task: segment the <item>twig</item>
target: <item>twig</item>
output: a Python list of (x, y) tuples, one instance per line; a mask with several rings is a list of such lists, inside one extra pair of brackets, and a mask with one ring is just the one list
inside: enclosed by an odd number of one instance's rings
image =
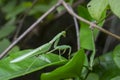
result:
[[(77, 50), (81, 49), (80, 48), (80, 43), (79, 39), (80, 41), (79, 29), (78, 22), (76, 18), (76, 17), (73, 16), (74, 24), (75, 24), (75, 28), (77, 40)], [(73, 11), (72, 7), (70, 5), (69, 8)]]
[(80, 16), (79, 16), (74, 12), (72, 11), (64, 0), (62, 0), (62, 4), (66, 9), (69, 13), (70, 14), (75, 17), (79, 20), (84, 22), (90, 25), (91, 25), (101, 31), (119, 40), (120, 40), (120, 36), (119, 36), (108, 31), (103, 28), (102, 28), (99, 26), (85, 19)]
[(76, 28), (75, 32), (76, 31), (77, 43), (77, 50), (81, 49), (80, 48), (80, 40), (79, 29), (78, 22), (76, 18), (74, 16), (73, 18), (75, 25), (75, 30)]
[(0, 59), (2, 59), (6, 54), (7, 56), (7, 52), (12, 48), (23, 38), (33, 29), (43, 20), (46, 16), (52, 12), (60, 5), (61, 5), (62, 0), (61, 2), (61, 0), (59, 1), (54, 5), (53, 6), (52, 8), (51, 8), (45, 13), (35, 22), (28, 28), (25, 32), (12, 43), (7, 49), (0, 54)]

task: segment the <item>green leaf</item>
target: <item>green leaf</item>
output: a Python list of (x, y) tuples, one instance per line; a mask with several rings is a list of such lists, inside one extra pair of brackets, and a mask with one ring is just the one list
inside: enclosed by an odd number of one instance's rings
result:
[[(93, 35), (91, 29), (90, 30), (90, 25), (87, 24), (81, 21), (80, 22), (80, 45), (81, 47), (89, 50), (93, 50), (94, 46), (93, 48), (93, 38), (92, 40)], [(82, 7), (84, 6), (79, 6), (78, 9), (78, 14), (82, 17), (92, 22), (94, 21), (92, 17), (90, 15), (87, 9), (88, 8)], [(95, 39), (97, 36), (99, 31), (96, 29), (93, 30), (94, 35)], [(103, 20), (102, 22), (97, 25), (102, 26), (104, 22)]]
[(8, 39), (4, 39), (0, 41), (0, 53), (1, 53), (8, 47), (10, 43)]
[(24, 9), (26, 9), (32, 6), (32, 2), (27, 1), (25, 2), (19, 3), (19, 5), (16, 1), (16, 0), (9, 2), (8, 3), (3, 6), (5, 7), (2, 7), (2, 11), (6, 14), (6, 19), (16, 18), (17, 15), (22, 12), (26, 10)]
[(80, 22), (81, 26), (80, 31), (80, 45), (81, 47), (89, 50), (93, 50), (93, 46), (91, 45), (93, 45), (92, 40), (92, 35), (91, 31), (89, 27), (90, 26), (82, 22)]
[(119, 0), (109, 0), (110, 9), (111, 9), (114, 14), (120, 18), (120, 7), (119, 9), (120, 5)]
[(109, 80), (120, 80), (120, 76), (117, 76), (111, 79)]
[[(1, 40), (0, 43), (0, 54), (10, 45), (10, 41), (9, 40), (5, 38), (6, 39)], [(17, 46), (14, 47), (8, 52), (9, 54), (14, 53), (18, 51), (19, 51), (19, 47)]]
[[(80, 45), (81, 47), (89, 50), (93, 50), (92, 41), (92, 34), (88, 24), (84, 23), (85, 22), (80, 22), (80, 27), (81, 25), (80, 30)], [(92, 19), (89, 14), (87, 9), (85, 7), (81, 6), (79, 6), (78, 9), (79, 15), (88, 20), (92, 21)]]
[(11, 34), (9, 33), (11, 33), (15, 30), (14, 19), (9, 20), (0, 30), (0, 35), (1, 33), (0, 38), (1, 39), (9, 35)]
[(76, 52), (72, 59), (66, 64), (63, 66), (58, 68), (51, 72), (47, 73), (43, 73), (41, 76), (41, 80), (58, 80), (66, 78), (65, 79), (67, 78), (80, 77), (81, 75), (82, 70), (85, 58), (85, 54), (83, 50), (78, 50), (80, 51)]
[(24, 3), (19, 4), (21, 5), (14, 6), (14, 8), (10, 11), (9, 12), (8, 14), (7, 12), (6, 19), (10, 19), (14, 17), (15, 19), (16, 16), (24, 11), (28, 8), (32, 6), (32, 3), (28, 2), (24, 2)]
[(8, 53), (9, 54), (15, 53), (21, 50), (20, 49), (18, 46), (16, 46), (12, 48)]
[[(92, 17), (93, 18), (98, 21), (100, 21), (104, 14), (105, 15), (106, 14), (106, 10), (108, 5), (108, 0), (91, 0), (88, 4), (88, 6), (87, 4), (88, 10), (89, 12)], [(114, 1), (115, 0), (113, 0), (113, 1)]]
[(4, 5), (4, 7), (2, 7), (2, 11), (5, 13), (10, 13), (10, 12), (14, 10), (12, 9), (14, 9), (16, 4), (16, 0), (12, 1), (10, 1), (10, 2)]
[(97, 74), (93, 73), (89, 73), (89, 74), (86, 80), (99, 80), (99, 76)]
[[(10, 41), (8, 39), (4, 38), (4, 39), (0, 41), (0, 53), (1, 53), (10, 45)], [(9, 54), (14, 53), (17, 51), (19, 51), (19, 47), (17, 46), (13, 47), (9, 52)]]
[(96, 58), (95, 60), (94, 69), (93, 67), (93, 72), (97, 73), (99, 76), (100, 80), (109, 80), (114, 77), (116, 76), (120, 76), (120, 70), (116, 65), (114, 62), (113, 57), (112, 59), (112, 54), (114, 53), (110, 52), (109, 53), (105, 53), (105, 54), (101, 56)]
[(10, 54), (10, 56), (5, 58), (1, 60), (0, 61), (0, 80), (5, 80), (10, 79), (24, 75), (35, 71), (40, 70), (48, 66), (55, 65), (61, 65), (65, 64), (67, 60), (64, 58), (62, 56), (60, 60), (59, 57), (60, 56), (51, 53), (49, 54), (39, 55), (41, 56), (35, 57), (36, 56), (26, 59), (23, 61), (13, 64), (10, 63), (10, 62), (12, 59), (24, 54), (32, 50), (22, 50), (24, 51), (20, 51), (15, 53)]
[(119, 45), (117, 46), (116, 46), (113, 52), (113, 58), (117, 66), (120, 68), (120, 45)]
[(32, 15), (39, 12), (43, 13), (47, 11), (50, 7), (50, 5), (48, 5), (40, 4), (42, 5), (38, 4), (40, 5), (36, 5), (32, 8), (34, 9), (30, 11), (29, 14), (30, 15)]
[[(93, 50), (92, 43), (92, 38), (91, 31), (88, 24), (84, 23), (85, 22), (80, 22), (80, 27), (81, 25), (80, 30), (80, 45), (81, 47), (89, 50)], [(92, 19), (89, 14), (86, 8), (82, 6), (79, 6), (78, 9), (79, 15), (88, 20), (92, 20)]]
[[(112, 52), (108, 52), (110, 53), (106, 53), (100, 56), (95, 59), (95, 65), (102, 65), (105, 69), (109, 69), (110, 68), (116, 67), (116, 66), (113, 60), (112, 56)], [(114, 65), (111, 65), (112, 64)]]

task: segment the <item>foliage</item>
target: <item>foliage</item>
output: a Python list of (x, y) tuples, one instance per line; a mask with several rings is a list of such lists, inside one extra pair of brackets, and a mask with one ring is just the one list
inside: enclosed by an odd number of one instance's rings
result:
[(110, 53), (107, 53), (95, 59), (95, 61), (94, 68), (92, 72), (98, 76), (99, 76), (99, 80), (110, 80), (114, 77), (116, 77), (120, 75), (120, 70), (116, 65), (113, 59), (113, 52), (108, 52)]
[(79, 50), (81, 51), (76, 52), (73, 58), (67, 63), (63, 66), (58, 68), (55, 70), (49, 73), (45, 73), (41, 75), (41, 80), (49, 80), (47, 79), (51, 80), (55, 79), (58, 80), (67, 78), (76, 77), (74, 78), (78, 77), (78, 79), (81, 75), (82, 70), (85, 59), (85, 55), (84, 50)]
[[(31, 73), (35, 71), (41, 70), (46, 67), (53, 66), (57, 66), (55, 65), (59, 66), (51, 72), (43, 73), (40, 76), (41, 80), (59, 80), (64, 79), (64, 80), (68, 79), (83, 80), (119, 80), (120, 78), (120, 45), (116, 46), (114, 50), (108, 53), (104, 53), (103, 55), (95, 57), (96, 53), (95, 40), (100, 32), (96, 29), (92, 28), (92, 26), (80, 21), (79, 23), (80, 25), (80, 38), (79, 40), (81, 49), (76, 51), (75, 53), (71, 53), (71, 47), (68, 45), (60, 45), (59, 47), (58, 43), (62, 35), (65, 36), (65, 31), (62, 32), (55, 36), (52, 40), (45, 44), (35, 49), (30, 50), (30, 49), (23, 50), (19, 50), (19, 46), (15, 46), (9, 53), (11, 54), (0, 60), (0, 80), (5, 80), (14, 78), (27, 74)], [(33, 4), (33, 2), (27, 0), (23, 1), (22, 0), (18, 2), (17, 0), (12, 1), (2, 0), (0, 2), (0, 14), (3, 15), (2, 18), (4, 21), (4, 23), (0, 23), (0, 35), (1, 33), (0, 37), (0, 53), (4, 51), (10, 44), (10, 35), (14, 35), (13, 34), (17, 28), (17, 25), (21, 19), (22, 18), (20, 17), (25, 15), (34, 17), (36, 19), (48, 10), (52, 6), (56, 3), (56, 0), (47, 0), (49, 1), (44, 0), (40, 0), (35, 4)], [(120, 11), (119, 9), (120, 5), (119, 0), (91, 0), (88, 4), (80, 5), (77, 7), (78, 15), (102, 27), (104, 23), (106, 18), (109, 14), (108, 15), (108, 10), (112, 12), (112, 13), (120, 18)], [(55, 54), (54, 53), (55, 50), (60, 50), (64, 52), (67, 50), (65, 49), (69, 49), (68, 55), (68, 59), (63, 57), (63, 56)], [(58, 13), (65, 9), (61, 6), (57, 8)], [(53, 19), (55, 14), (54, 14), (47, 16), (48, 22), (52, 17)], [(71, 6), (74, 2), (74, 0), (66, 0)], [(86, 51), (90, 51), (91, 52), (90, 56), (85, 55)], [(72, 54), (73, 56), (69, 55)], [(60, 53), (59, 51), (57, 52)]]
[(98, 0), (91, 0), (93, 1), (89, 2), (88, 7), (89, 12), (93, 19), (97, 20), (95, 21), (99, 21), (106, 16), (103, 15), (106, 15), (106, 11), (108, 4), (108, 0), (99, 0), (99, 3)]
[(114, 49), (113, 54), (113, 58), (117, 66), (120, 68), (120, 61), (119, 63), (120, 55), (119, 57), (120, 53), (120, 49), (119, 51), (120, 47), (120, 45), (119, 45)]
[(44, 54), (36, 58), (35, 56), (32, 57), (18, 63), (11, 64), (10, 61), (15, 58), (27, 52), (29, 52), (32, 50), (25, 50), (21, 51), (17, 51), (16, 53), (13, 53), (8, 57), (0, 61), (0, 78), (1, 80), (5, 80), (16, 77), (20, 76), (36, 71), (44, 68), (45, 67), (55, 65), (53, 66), (58, 65), (62, 65), (66, 63), (67, 61), (66, 59), (62, 57), (60, 58), (59, 58), (60, 56), (50, 53), (51, 54)]
[(117, 2), (120, 0), (108, 0), (109, 2), (110, 9), (112, 10), (114, 14), (120, 18), (120, 13), (119, 15), (120, 11), (118, 7), (120, 6), (120, 3)]

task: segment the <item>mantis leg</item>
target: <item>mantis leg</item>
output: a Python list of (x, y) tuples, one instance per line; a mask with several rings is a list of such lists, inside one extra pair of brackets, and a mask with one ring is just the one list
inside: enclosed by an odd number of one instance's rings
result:
[(25, 72), (29, 71), (32, 66), (37, 60), (37, 57), (28, 67)]
[(64, 50), (63, 53), (65, 53), (66, 49), (69, 49), (68, 55), (68, 59), (70, 59), (71, 47), (67, 45), (59, 45), (61, 46), (57, 46), (52, 50), (48, 52), (51, 53), (57, 50), (60, 50), (58, 51), (63, 50)]

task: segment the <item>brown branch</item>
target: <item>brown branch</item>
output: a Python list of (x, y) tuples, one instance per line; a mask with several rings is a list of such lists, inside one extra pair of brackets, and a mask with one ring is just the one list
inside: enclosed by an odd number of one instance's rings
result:
[(61, 2), (63, 1), (58, 1), (55, 5), (54, 4), (52, 8), (51, 8), (45, 13), (35, 22), (26, 30), (23, 34), (19, 37), (6, 49), (0, 54), (0, 59), (2, 59), (6, 54), (7, 56), (8, 51), (11, 49), (23, 38), (33, 29), (43, 20), (46, 16), (52, 12), (60, 5), (61, 5)]
[[(77, 50), (81, 49), (80, 48), (80, 39), (79, 41), (80, 37), (79, 32), (79, 27), (78, 23), (77, 18), (73, 16), (73, 18), (75, 26), (76, 35), (77, 41)], [(69, 8), (73, 11), (72, 7), (70, 5)]]
[(90, 25), (103, 32), (119, 40), (120, 40), (120, 36), (119, 36), (108, 31), (103, 28), (102, 28), (99, 26), (85, 19), (80, 16), (79, 16), (69, 8), (68, 4), (63, 0), (59, 0), (62, 1), (62, 4), (66, 9), (69, 13), (70, 14), (75, 17), (79, 20), (84, 22)]
[(77, 50), (81, 49), (80, 48), (80, 41), (79, 28), (78, 22), (76, 18), (77, 17), (73, 17), (74, 22), (75, 26), (76, 35), (77, 39)]
[(39, 18), (38, 19), (38, 20), (31, 25), (25, 32), (12, 43), (5, 51), (2, 51), (4, 52), (0, 54), (0, 59), (2, 59), (6, 54), (7, 56), (7, 52), (12, 48), (23, 38), (33, 29), (43, 20), (46, 16), (55, 10), (58, 6), (62, 4), (66, 9), (68, 13), (69, 11), (69, 15), (70, 13), (71, 15), (79, 20), (84, 22), (92, 26), (105, 33), (111, 36), (112, 36), (117, 39), (120, 40), (120, 36), (114, 34), (106, 30), (91, 22), (77, 15), (74, 11), (70, 9), (66, 2), (63, 1), (65, 0), (59, 0), (55, 5), (54, 4), (52, 8), (51, 8)]

